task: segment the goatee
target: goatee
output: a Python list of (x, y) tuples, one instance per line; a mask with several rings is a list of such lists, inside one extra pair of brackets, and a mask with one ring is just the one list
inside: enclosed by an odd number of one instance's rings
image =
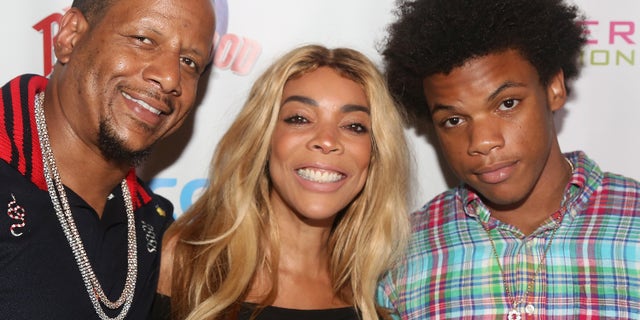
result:
[(98, 139), (99, 147), (104, 157), (109, 160), (120, 163), (126, 163), (132, 166), (137, 166), (144, 162), (147, 159), (151, 152), (151, 147), (141, 150), (131, 150), (126, 147), (124, 141), (116, 135), (112, 128), (108, 123), (108, 121), (100, 121)]

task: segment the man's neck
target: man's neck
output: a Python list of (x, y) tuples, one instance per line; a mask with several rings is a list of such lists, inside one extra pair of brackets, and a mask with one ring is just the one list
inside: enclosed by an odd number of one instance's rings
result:
[[(75, 134), (73, 129), (67, 122), (61, 109), (56, 104), (56, 95), (45, 96), (44, 109), (50, 143), (56, 162), (56, 166), (61, 178), (62, 184), (71, 189), (92, 207), (101, 218), (108, 195), (126, 176), (131, 167), (127, 164), (115, 163), (104, 158), (98, 147), (83, 140)], [(53, 90), (47, 90), (48, 94)]]
[(520, 203), (516, 205), (503, 207), (485, 203), (491, 212), (491, 216), (503, 222), (516, 227), (526, 235), (528, 235), (536, 231), (547, 219), (561, 208), (565, 190), (568, 183), (572, 175), (572, 167), (567, 161), (565, 157), (558, 150), (558, 155), (550, 158), (548, 164), (549, 167), (545, 169), (543, 174), (537, 182), (531, 194)]

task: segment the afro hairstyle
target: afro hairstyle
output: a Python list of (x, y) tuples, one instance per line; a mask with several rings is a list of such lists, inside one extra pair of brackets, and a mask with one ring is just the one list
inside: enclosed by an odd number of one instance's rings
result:
[(543, 85), (547, 85), (551, 78), (562, 69), (566, 80), (576, 77), (579, 72), (579, 57), (586, 40), (583, 23), (584, 18), (576, 6), (567, 5), (561, 0), (401, 0), (395, 13), (398, 19), (389, 26), (382, 53), (384, 60), (387, 80), (392, 93), (413, 119), (414, 124), (424, 120), (431, 120), (423, 90), (423, 80), (429, 76), (441, 73), (447, 74), (471, 59), (505, 51), (514, 48), (535, 67)]

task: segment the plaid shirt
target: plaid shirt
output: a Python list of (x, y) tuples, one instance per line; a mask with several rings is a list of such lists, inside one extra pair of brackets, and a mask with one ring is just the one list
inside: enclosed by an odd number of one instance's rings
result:
[[(412, 215), (414, 234), (405, 260), (383, 279), (377, 292), (380, 305), (397, 311), (402, 319), (505, 319), (513, 303), (505, 291), (505, 282), (516, 301), (522, 299), (529, 281), (535, 276), (535, 282), (524, 303), (517, 305), (524, 319), (640, 319), (640, 185), (637, 181), (603, 171), (580, 151), (566, 155), (576, 168), (565, 192), (562, 208), (553, 214), (531, 235), (526, 236), (517, 229), (490, 217), (490, 212), (475, 193), (463, 185), (442, 193)], [(491, 233), (505, 276), (501, 272), (487, 232)], [(540, 267), (548, 242), (551, 241), (545, 263)]]

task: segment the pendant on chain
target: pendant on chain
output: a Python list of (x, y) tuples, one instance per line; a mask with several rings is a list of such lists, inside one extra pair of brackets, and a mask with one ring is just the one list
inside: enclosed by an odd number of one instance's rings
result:
[(521, 315), (520, 311), (518, 311), (515, 307), (511, 309), (508, 314), (508, 320), (521, 320)]

